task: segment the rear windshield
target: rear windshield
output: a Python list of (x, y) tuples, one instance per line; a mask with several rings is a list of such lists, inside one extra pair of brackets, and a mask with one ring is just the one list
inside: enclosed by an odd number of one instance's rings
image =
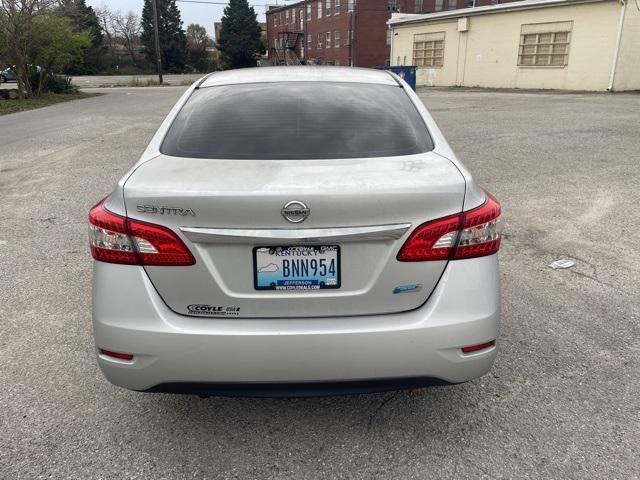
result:
[(172, 156), (220, 159), (329, 159), (393, 156), (414, 154), (432, 150), (433, 144), (424, 122), (404, 90), (396, 86), (372, 84), (301, 82), (259, 83), (209, 87), (196, 90), (181, 110), (172, 124), (161, 146), (161, 153)]

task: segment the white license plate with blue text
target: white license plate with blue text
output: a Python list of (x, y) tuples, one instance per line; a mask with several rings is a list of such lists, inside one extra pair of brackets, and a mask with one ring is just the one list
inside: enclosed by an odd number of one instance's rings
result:
[(259, 290), (315, 290), (340, 288), (340, 246), (333, 245), (331, 246), (288, 246), (258, 247), (254, 248), (254, 287)]

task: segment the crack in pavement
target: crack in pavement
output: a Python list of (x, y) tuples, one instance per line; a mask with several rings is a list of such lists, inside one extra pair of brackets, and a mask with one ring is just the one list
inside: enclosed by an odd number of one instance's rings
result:
[(380, 411), (389, 403), (397, 397), (400, 392), (399, 390), (395, 391), (395, 392), (385, 399), (383, 399), (373, 413), (370, 415), (368, 423), (368, 429), (370, 430), (372, 426), (374, 420)]

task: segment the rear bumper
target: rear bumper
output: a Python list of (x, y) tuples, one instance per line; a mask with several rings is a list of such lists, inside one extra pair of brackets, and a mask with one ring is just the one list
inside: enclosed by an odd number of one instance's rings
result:
[(427, 302), (416, 310), (394, 314), (346, 317), (265, 319), (197, 318), (179, 315), (170, 310), (158, 295), (142, 267), (95, 262), (93, 284), (93, 327), (97, 349), (135, 354), (132, 361), (116, 360), (98, 353), (98, 363), (106, 378), (113, 384), (135, 390), (251, 395), (277, 396), (286, 392), (314, 395), (350, 391), (376, 391), (438, 383), (458, 383), (482, 376), (490, 370), (496, 355), (496, 346), (470, 354), (462, 354), (461, 347), (496, 339), (499, 331), (500, 293), (497, 255), (450, 262), (438, 285)]

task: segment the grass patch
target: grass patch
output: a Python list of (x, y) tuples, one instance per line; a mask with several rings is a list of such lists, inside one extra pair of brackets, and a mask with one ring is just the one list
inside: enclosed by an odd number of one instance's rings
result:
[(22, 100), (4, 100), (0, 99), (0, 115), (2, 115), (40, 108), (55, 104), (69, 101), (83, 99), (103, 95), (102, 93), (96, 93), (78, 92), (80, 93), (66, 94), (53, 94), (49, 93), (43, 95), (39, 98), (35, 98)]
[(158, 80), (150, 79), (142, 79), (134, 77), (132, 80), (127, 83), (126, 83), (122, 86), (131, 87), (144, 87), (161, 86), (161, 85)]

